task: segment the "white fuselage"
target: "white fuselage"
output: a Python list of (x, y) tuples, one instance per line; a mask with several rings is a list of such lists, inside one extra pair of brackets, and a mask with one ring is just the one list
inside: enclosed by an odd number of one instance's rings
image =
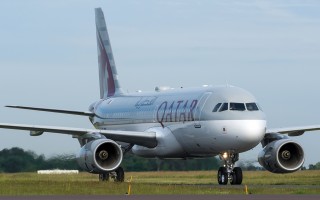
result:
[[(238, 153), (246, 151), (256, 146), (263, 139), (266, 128), (266, 122), (264, 113), (260, 109), (252, 111), (247, 110), (231, 110), (231, 102), (235, 102), (245, 106), (248, 103), (256, 102), (255, 98), (248, 92), (240, 88), (227, 86), (221, 87), (207, 87), (188, 89), (171, 89), (166, 91), (145, 93), (138, 93), (102, 99), (91, 106), (90, 109), (97, 117), (90, 118), (96, 128), (101, 129), (131, 131), (136, 131), (155, 132), (157, 137), (158, 145), (154, 148), (148, 148), (136, 145), (132, 149), (133, 153), (145, 157), (176, 158), (198, 157), (213, 156), (226, 151), (231, 151)], [(214, 107), (220, 103), (229, 103), (230, 110), (219, 111), (213, 112)]]

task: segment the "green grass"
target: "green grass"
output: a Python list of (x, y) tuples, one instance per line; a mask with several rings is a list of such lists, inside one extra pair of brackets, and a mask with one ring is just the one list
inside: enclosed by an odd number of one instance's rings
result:
[[(132, 194), (244, 194), (246, 184), (250, 193), (255, 194), (320, 194), (320, 171), (301, 171), (290, 174), (273, 174), (269, 172), (244, 172), (243, 186), (219, 186), (216, 182), (216, 171), (198, 171), (196, 172), (130, 172), (126, 173), (127, 181), (132, 175), (133, 179), (131, 185)], [(122, 195), (127, 192), (129, 183), (99, 182), (97, 176), (87, 173), (83, 173), (71, 175), (39, 175), (35, 173), (16, 173), (14, 174), (0, 174), (0, 195), (109, 195), (113, 194)]]

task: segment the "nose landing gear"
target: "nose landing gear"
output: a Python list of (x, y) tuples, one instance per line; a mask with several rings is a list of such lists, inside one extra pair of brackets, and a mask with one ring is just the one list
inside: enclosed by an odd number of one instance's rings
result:
[(217, 177), (219, 185), (226, 185), (228, 182), (229, 181), (231, 185), (240, 185), (242, 182), (242, 177), (243, 179), (242, 173), (242, 169), (239, 167), (234, 167), (235, 162), (239, 160), (239, 154), (237, 153), (229, 152), (225, 152), (219, 155), (220, 159), (224, 161), (224, 166), (219, 168)]

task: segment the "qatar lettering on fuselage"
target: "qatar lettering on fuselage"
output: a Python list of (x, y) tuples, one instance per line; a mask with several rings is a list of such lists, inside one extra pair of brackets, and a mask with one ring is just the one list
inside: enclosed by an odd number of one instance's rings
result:
[(170, 102), (168, 101), (163, 101), (159, 106), (157, 110), (156, 116), (159, 123), (168, 122), (194, 121), (194, 114), (196, 107), (198, 103), (198, 100), (194, 99), (196, 100), (179, 100)]

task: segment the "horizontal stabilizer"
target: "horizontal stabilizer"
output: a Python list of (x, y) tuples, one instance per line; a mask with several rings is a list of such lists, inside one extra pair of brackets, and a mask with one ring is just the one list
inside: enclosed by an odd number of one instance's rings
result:
[(8, 105), (4, 107), (13, 108), (23, 109), (32, 110), (48, 112), (60, 113), (67, 114), (76, 115), (87, 116), (91, 117), (95, 116), (95, 114), (91, 112), (77, 111), (68, 110), (56, 109), (43, 108), (33, 107), (20, 106), (14, 105)]

